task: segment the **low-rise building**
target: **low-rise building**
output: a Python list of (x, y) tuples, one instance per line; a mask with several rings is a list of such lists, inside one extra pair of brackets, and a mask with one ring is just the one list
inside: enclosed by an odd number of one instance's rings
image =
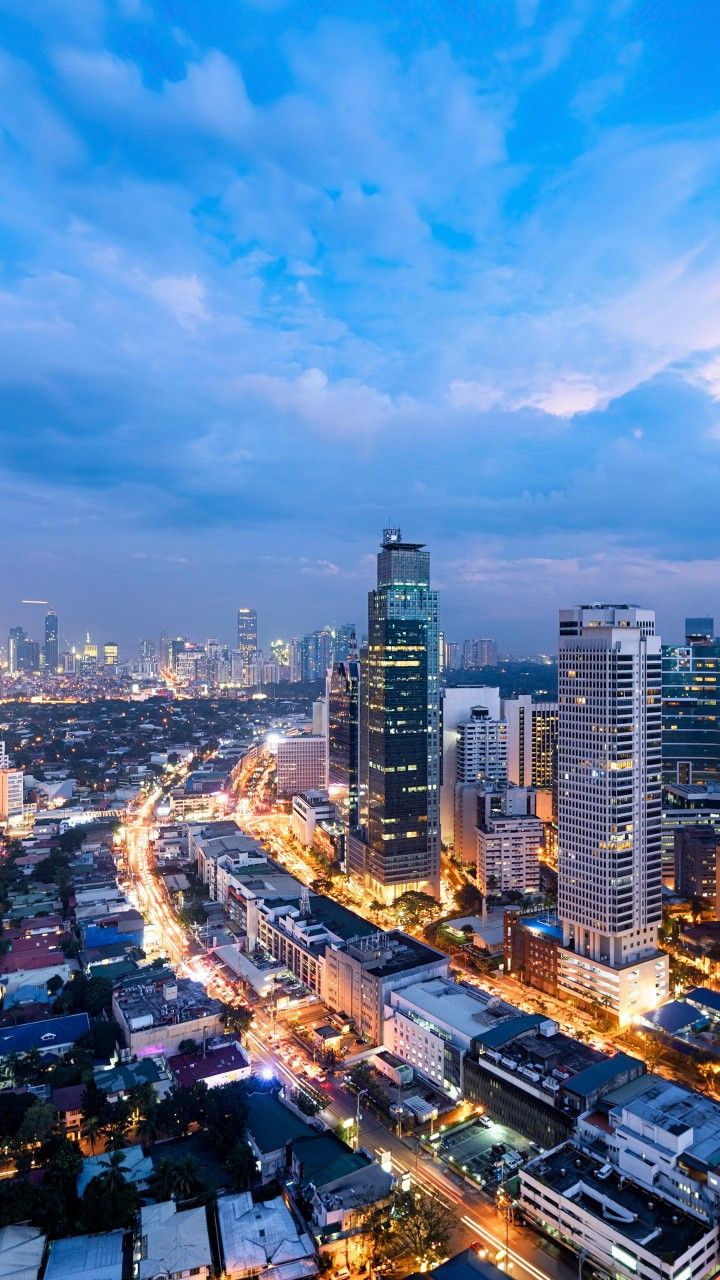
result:
[(0, 1231), (0, 1280), (38, 1280), (45, 1252), (46, 1236), (30, 1224), (22, 1223), (5, 1226)]
[(322, 822), (334, 822), (337, 815), (336, 806), (330, 801), (327, 790), (311, 790), (293, 796), (291, 812), (291, 832), (299, 842), (308, 847), (313, 844), (316, 826)]
[[(122, 1169), (125, 1179), (139, 1188), (145, 1188), (153, 1171), (153, 1162), (151, 1157), (144, 1154), (141, 1146), (130, 1146), (120, 1149), (119, 1153), (122, 1157)], [(76, 1186), (78, 1197), (82, 1196), (86, 1188), (93, 1179), (105, 1175), (110, 1167), (109, 1160), (110, 1152), (85, 1158), (77, 1178)]]
[(219, 1086), (250, 1078), (252, 1070), (249, 1056), (237, 1042), (225, 1040), (218, 1044), (209, 1044), (204, 1055), (201, 1050), (175, 1055), (168, 1059), (168, 1067), (179, 1087), (190, 1087), (200, 1081), (210, 1087)]
[(538, 1157), (520, 1169), (520, 1204), (524, 1217), (584, 1256), (590, 1263), (621, 1280), (701, 1280), (717, 1263), (718, 1227), (669, 1204), (667, 1200), (608, 1165), (567, 1142)]
[(152, 1086), (159, 1101), (165, 1097), (173, 1085), (173, 1078), (166, 1059), (162, 1054), (150, 1054), (134, 1061), (118, 1062), (110, 1066), (96, 1068), (93, 1073), (94, 1084), (105, 1094), (110, 1102), (116, 1102), (126, 1097), (134, 1088), (148, 1084)]
[(214, 1273), (205, 1206), (180, 1210), (174, 1200), (142, 1206), (140, 1213), (140, 1227), (134, 1250), (135, 1275), (138, 1280), (184, 1280), (188, 1276), (197, 1280), (206, 1280)]
[(316, 1252), (311, 1237), (298, 1226), (289, 1208), (279, 1196), (271, 1200), (255, 1202), (250, 1192), (219, 1197), (217, 1205), (218, 1232), (225, 1278), (229, 1280), (244, 1280), (248, 1277), (262, 1275), (263, 1280), (282, 1280), (286, 1276), (296, 1280), (308, 1280), (318, 1272)]
[(134, 1056), (163, 1055), (167, 1056), (177, 1052), (182, 1041), (192, 1039), (201, 1043), (223, 1034), (222, 1009), (220, 1002), (207, 995), (202, 985), (189, 979), (178, 978), (171, 970), (153, 971), (142, 970), (119, 983), (113, 990), (112, 1009), (124, 1044)]
[(256, 1160), (261, 1182), (265, 1184), (290, 1167), (291, 1144), (298, 1138), (311, 1136), (314, 1132), (308, 1124), (283, 1103), (275, 1092), (256, 1092), (249, 1095), (248, 1104), (247, 1138)]
[(78, 1142), (83, 1121), (83, 1105), (85, 1093), (85, 1084), (78, 1084), (51, 1089), (50, 1101), (57, 1111), (60, 1121), (64, 1127), (68, 1137), (73, 1140)]
[(123, 1231), (117, 1230), (111, 1232), (62, 1238), (51, 1242), (44, 1280), (91, 1280), (123, 1280)]
[(61, 1056), (70, 1050), (77, 1041), (90, 1030), (90, 1021), (87, 1013), (78, 1013), (0, 1029), (0, 1059), (10, 1054), (24, 1054), (36, 1049), (42, 1055)]

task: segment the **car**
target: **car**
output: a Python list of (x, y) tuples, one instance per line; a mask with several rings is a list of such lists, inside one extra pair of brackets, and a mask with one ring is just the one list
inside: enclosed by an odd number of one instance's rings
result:
[(483, 1115), (478, 1118), (478, 1123), (481, 1127), (485, 1129), (489, 1129), (493, 1127), (493, 1122), (487, 1115)]

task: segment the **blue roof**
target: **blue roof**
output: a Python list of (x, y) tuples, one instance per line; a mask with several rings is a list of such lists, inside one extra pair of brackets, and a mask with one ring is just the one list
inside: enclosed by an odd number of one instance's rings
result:
[(698, 1020), (698, 1010), (690, 1005), (685, 1001), (672, 1001), (645, 1015), (645, 1021), (665, 1032), (672, 1034), (693, 1026)]
[(720, 1014), (720, 992), (704, 987), (696, 987), (687, 993), (687, 1000), (692, 1003), (711, 1010)]
[(36, 1047), (41, 1052), (57, 1051), (61, 1046), (73, 1044), (90, 1029), (90, 1022), (87, 1012), (46, 1019), (13, 1027), (5, 1027), (0, 1030), (0, 1058), (9, 1053), (25, 1053)]
[(476, 1038), (482, 1045), (491, 1048), (500, 1047), (516, 1037), (532, 1030), (545, 1020), (540, 1014), (529, 1014), (510, 1017), (501, 1023), (479, 1034)]
[(639, 1068), (638, 1074), (645, 1068), (641, 1060), (621, 1052), (611, 1057), (595, 1063), (581, 1071), (564, 1085), (565, 1091), (581, 1096), (589, 1096), (605, 1085), (609, 1088), (618, 1076), (633, 1068)]
[(52, 1242), (44, 1280), (122, 1280), (123, 1268), (123, 1230), (118, 1230), (107, 1233), (62, 1238)]

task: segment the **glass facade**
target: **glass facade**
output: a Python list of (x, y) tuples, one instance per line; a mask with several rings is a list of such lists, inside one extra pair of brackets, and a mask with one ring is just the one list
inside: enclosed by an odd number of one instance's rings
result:
[(399, 530), (386, 530), (378, 561), (378, 586), (369, 596), (369, 629), (367, 655), (363, 665), (367, 673), (366, 708), (367, 756), (367, 872), (378, 885), (396, 887), (398, 893), (415, 886), (437, 893), (439, 881), (439, 692), (437, 594), (429, 585), (429, 555), (420, 544), (403, 543)]
[(698, 624), (704, 623), (712, 636), (712, 619), (687, 619), (686, 624), (687, 636), (685, 645), (663, 646), (662, 655), (663, 697), (663, 779), (665, 783), (689, 784), (696, 781), (717, 780), (720, 775), (720, 720), (718, 716), (718, 674), (720, 670), (720, 643), (716, 640), (696, 640)]
[(359, 712), (360, 666), (357, 660), (334, 663), (329, 674), (327, 692), (328, 718), (328, 757), (330, 785), (341, 786), (347, 790), (348, 822), (351, 827), (357, 827), (359, 820)]

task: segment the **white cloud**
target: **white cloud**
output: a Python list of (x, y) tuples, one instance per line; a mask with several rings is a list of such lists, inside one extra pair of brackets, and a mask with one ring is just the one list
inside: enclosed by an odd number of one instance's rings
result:
[(311, 367), (292, 379), (259, 373), (245, 375), (235, 380), (230, 389), (242, 398), (253, 397), (283, 414), (290, 413), (311, 428), (332, 434), (351, 436), (355, 433), (373, 433), (390, 424), (407, 418), (416, 407), (409, 397), (394, 399), (387, 394), (352, 379), (340, 379), (333, 383), (321, 369)]
[(153, 297), (174, 316), (178, 323), (187, 328), (193, 328), (196, 324), (209, 318), (209, 314), (205, 305), (206, 290), (204, 284), (196, 275), (186, 277), (172, 276), (156, 278), (150, 282), (150, 291)]

